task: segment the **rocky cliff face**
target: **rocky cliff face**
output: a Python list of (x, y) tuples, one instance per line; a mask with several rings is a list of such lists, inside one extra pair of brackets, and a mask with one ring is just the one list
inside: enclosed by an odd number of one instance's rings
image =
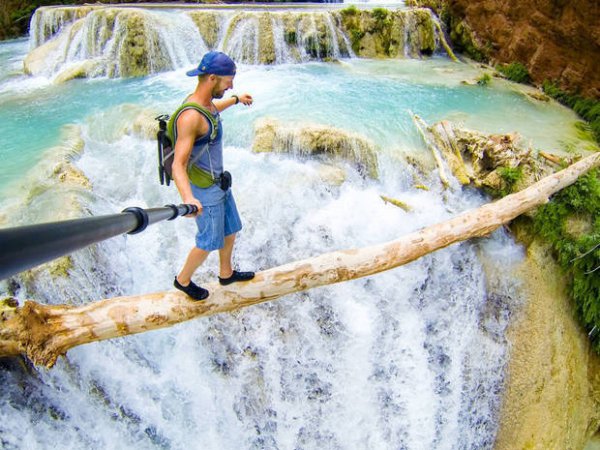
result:
[(481, 53), (493, 62), (502, 63), (520, 62), (527, 67), (534, 82), (541, 83), (545, 80), (557, 81), (562, 89), (572, 92), (578, 92), (587, 97), (600, 98), (600, 3), (596, 0), (535, 0), (531, 1), (511, 0), (485, 0), (474, 2), (470, 0), (449, 0), (448, 4), (454, 41), (468, 48), (470, 36)]
[(508, 374), (509, 380), (504, 396), (499, 430), (494, 450), (533, 449), (587, 449), (586, 444), (592, 435), (599, 433), (600, 421), (600, 357), (591, 350), (589, 341), (574, 317), (572, 304), (565, 290), (566, 281), (560, 274), (560, 270), (550, 255), (546, 246), (536, 240), (527, 248), (527, 258), (519, 272), (524, 284), (522, 294), (526, 300), (523, 310), (514, 318), (510, 331), (511, 355)]

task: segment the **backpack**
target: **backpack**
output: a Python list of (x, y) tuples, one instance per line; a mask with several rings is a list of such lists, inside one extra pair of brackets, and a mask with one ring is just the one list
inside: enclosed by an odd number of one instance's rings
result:
[[(181, 105), (172, 116), (165, 114), (160, 115), (155, 118), (159, 123), (159, 129), (157, 133), (158, 155), (158, 164), (159, 178), (161, 185), (165, 185), (169, 186), (172, 179), (172, 166), (174, 158), (174, 148), (177, 137), (177, 133), (175, 124), (181, 113), (189, 109), (193, 109), (197, 111), (201, 114), (208, 120), (210, 132), (209, 142), (215, 141), (218, 131), (218, 122), (207, 109), (196, 103), (189, 102)], [(208, 149), (208, 143), (203, 150), (192, 160), (189, 161), (188, 168)]]

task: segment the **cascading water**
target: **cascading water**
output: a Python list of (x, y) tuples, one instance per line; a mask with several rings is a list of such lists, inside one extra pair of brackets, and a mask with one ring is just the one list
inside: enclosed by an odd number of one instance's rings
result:
[[(521, 248), (501, 229), (488, 238), (457, 244), (394, 270), (363, 279), (288, 296), (277, 301), (156, 331), (74, 348), (50, 370), (36, 369), (16, 360), (0, 361), (0, 440), (3, 448), (270, 449), (306, 448), (473, 449), (492, 448), (497, 427), (506, 360), (505, 328), (520, 295), (510, 270), (522, 257)], [(436, 58), (428, 60), (344, 60), (335, 64), (321, 63), (269, 66), (239, 65), (235, 91), (252, 93), (256, 103), (248, 109), (240, 105), (223, 113), (226, 140), (225, 165), (234, 175), (233, 187), (244, 223), (234, 258), (239, 268), (259, 270), (333, 250), (355, 248), (390, 240), (488, 201), (482, 194), (455, 185), (444, 193), (434, 170), (414, 168), (405, 161), (428, 158), (408, 109), (430, 122), (447, 118), (487, 132), (519, 131), (535, 147), (558, 150), (567, 137), (575, 115), (555, 104), (535, 103), (507, 82), (497, 81), (489, 88), (460, 85), (460, 80), (477, 76), (477, 69)], [(179, 201), (177, 192), (157, 184), (155, 142), (136, 125), (140, 118), (172, 111), (195, 84), (181, 69), (143, 78), (78, 80), (55, 86), (42, 77), (27, 78), (14, 67), (24, 57), (27, 42), (0, 43), (0, 137), (0, 157), (11, 164), (0, 169), (0, 224), (12, 225), (50, 220), (65, 209), (78, 216), (110, 214), (129, 206), (158, 206)], [(192, 244), (194, 222), (181, 219), (151, 227), (139, 235), (115, 238), (72, 255), (63, 273), (53, 265), (0, 283), (0, 292), (45, 302), (81, 304), (108, 297), (166, 290)], [(360, 134), (376, 144), (379, 179), (368, 178), (351, 163), (309, 156), (292, 146), (290, 154), (252, 153), (253, 126), (258, 119), (270, 117), (292, 128), (314, 123)], [(199, 283), (216, 278), (217, 256), (212, 255), (195, 277)], [(381, 201), (382, 194), (400, 198), (414, 209), (409, 213)], [(335, 183), (323, 170), (333, 165), (345, 175)], [(414, 188), (417, 183), (429, 185), (429, 190)]]
[(221, 50), (231, 55), (239, 62), (250, 64), (276, 64), (340, 59), (355, 56), (353, 45), (359, 45), (357, 38), (364, 35), (375, 36), (370, 38), (367, 51), (384, 50), (400, 57), (419, 57), (443, 49), (436, 41), (439, 33), (435, 18), (429, 10), (419, 9), (398, 10), (387, 21), (392, 24), (387, 42), (374, 43), (383, 38), (376, 33), (384, 34), (376, 22), (371, 31), (351, 28), (357, 24), (350, 18), (359, 10), (289, 8), (279, 8), (272, 11), (223, 9), (151, 9), (99, 7), (90, 6), (82, 9), (67, 7), (40, 8), (34, 15), (32, 22), (32, 51), (25, 61), (26, 73), (62, 81), (74, 78), (99, 76), (122, 77), (145, 75), (187, 66), (200, 54), (209, 49)]

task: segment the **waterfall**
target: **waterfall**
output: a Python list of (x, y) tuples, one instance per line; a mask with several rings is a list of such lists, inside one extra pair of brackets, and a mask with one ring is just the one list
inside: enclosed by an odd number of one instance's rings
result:
[[(364, 56), (377, 56), (418, 58), (432, 53), (438, 48), (436, 27), (429, 10), (412, 9), (389, 12), (394, 27), (387, 31), (379, 28), (369, 29), (370, 13), (367, 9), (360, 13), (365, 24), (344, 21), (343, 10), (284, 9), (271, 11), (255, 10), (184, 8), (179, 9), (96, 7), (51, 7), (39, 8), (32, 18), (30, 43), (33, 49), (25, 61), (26, 72), (65, 81), (72, 78), (101, 76), (116, 77), (131, 77), (183, 68), (196, 64), (199, 56), (210, 49), (221, 50), (231, 55), (237, 62), (247, 64), (276, 64), (328, 60), (360, 56), (352, 48), (358, 35), (365, 39)], [(356, 31), (355, 26), (367, 28)]]
[[(31, 39), (32, 44), (43, 41), (47, 42), (45, 46), (36, 48), (28, 57), (35, 61), (38, 53), (46, 49), (45, 64), (42, 69), (29, 71), (39, 75), (53, 76), (75, 68), (84, 72), (86, 76), (128, 77), (170, 70), (195, 63), (199, 55), (208, 49), (189, 15), (162, 11), (146, 11), (130, 8), (108, 8), (94, 9), (81, 18), (68, 22), (65, 17), (76, 17), (72, 14), (68, 16), (61, 12), (64, 8), (53, 8), (48, 10), (50, 14), (36, 13), (34, 19), (37, 31), (32, 34)], [(56, 28), (56, 24), (60, 24), (60, 30), (54, 33), (47, 31)], [(29, 67), (27, 59), (24, 66)]]
[[(382, 274), (296, 294), (236, 312), (189, 321), (173, 327), (73, 348), (52, 370), (30, 367), (19, 359), (0, 360), (0, 446), (9, 449), (87, 448), (178, 449), (358, 448), (426, 450), (493, 449), (504, 385), (507, 358), (506, 327), (522, 297), (512, 269), (524, 252), (502, 228), (490, 236), (459, 243)], [(124, 62), (119, 56), (111, 69), (103, 55), (120, 55), (126, 47), (152, 54), (151, 70), (164, 70), (162, 64), (196, 65), (196, 52), (233, 45), (230, 33), (248, 21), (253, 38), (262, 27), (273, 28), (274, 46), (264, 54), (259, 48), (270, 43), (264, 36), (248, 40), (247, 60), (273, 55), (272, 66), (244, 65), (235, 78), (237, 92), (250, 92), (256, 102), (249, 108), (239, 105), (223, 111), (226, 168), (234, 174), (233, 188), (244, 224), (234, 255), (237, 268), (258, 271), (334, 250), (358, 248), (395, 239), (489, 201), (481, 193), (453, 185), (445, 191), (408, 111), (412, 110), (429, 123), (447, 119), (484, 132), (517, 131), (536, 148), (559, 151), (565, 139), (583, 151), (589, 143), (576, 137), (575, 114), (553, 103), (533, 101), (519, 87), (498, 79), (488, 88), (460, 84), (481, 74), (480, 68), (442, 58), (401, 60), (356, 58), (331, 64), (314, 62), (300, 34), (313, 32), (316, 53), (325, 58), (349, 55), (356, 36), (349, 34), (340, 11), (249, 11), (241, 18), (239, 10), (141, 10), (95, 7), (82, 16), (52, 21), (38, 36), (63, 62), (45, 73), (60, 73), (75, 57), (97, 61), (106, 73), (124, 74)], [(0, 149), (0, 224), (10, 226), (94, 215), (112, 214), (128, 206), (152, 207), (180, 201), (175, 187), (160, 187), (156, 174), (156, 145), (152, 131), (157, 113), (171, 113), (196, 83), (178, 70), (129, 79), (78, 80), (69, 84), (39, 83), (14, 68), (26, 55), (26, 42), (0, 42), (0, 128), (6, 142)], [(47, 303), (86, 304), (102, 298), (168, 290), (193, 241), (195, 222), (183, 219), (154, 225), (138, 235), (116, 237), (0, 283), (0, 293)], [(270, 117), (294, 131), (308, 121), (326, 135), (336, 128), (371, 142), (376, 159), (370, 159), (357, 138), (335, 155), (303, 153), (300, 141), (286, 134), (281, 153), (254, 153), (251, 148), (255, 124)], [(214, 253), (193, 278), (200, 284), (217, 280), (218, 260)], [(402, 56), (404, 42), (419, 42), (397, 29), (393, 48)], [(382, 194), (412, 205), (410, 212), (382, 202)], [(184, 28), (170, 46), (160, 43), (177, 23)], [(334, 37), (338, 33), (338, 47), (322, 43)], [(310, 64), (280, 64), (306, 58)], [(197, 41), (181, 48), (189, 35)]]

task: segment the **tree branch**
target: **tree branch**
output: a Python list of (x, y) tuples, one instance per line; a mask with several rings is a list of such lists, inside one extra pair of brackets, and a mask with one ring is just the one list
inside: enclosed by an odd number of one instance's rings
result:
[(403, 265), (457, 242), (486, 235), (525, 212), (548, 201), (550, 196), (576, 181), (579, 176), (600, 165), (600, 151), (561, 171), (547, 177), (519, 192), (461, 214), (451, 219), (419, 230), (393, 241), (364, 248), (333, 252), (259, 272), (253, 281), (221, 287), (216, 282), (206, 286), (212, 294), (205, 302), (194, 302), (180, 292), (174, 291), (107, 299), (81, 306), (58, 305), (52, 306), (29, 301), (20, 309), (14, 302), (5, 302), (0, 309), (0, 356), (27, 355), (34, 363), (52, 367), (58, 356), (79, 345), (166, 327), (195, 318), (234, 310), (275, 299), (288, 294), (313, 288), (368, 276)]

